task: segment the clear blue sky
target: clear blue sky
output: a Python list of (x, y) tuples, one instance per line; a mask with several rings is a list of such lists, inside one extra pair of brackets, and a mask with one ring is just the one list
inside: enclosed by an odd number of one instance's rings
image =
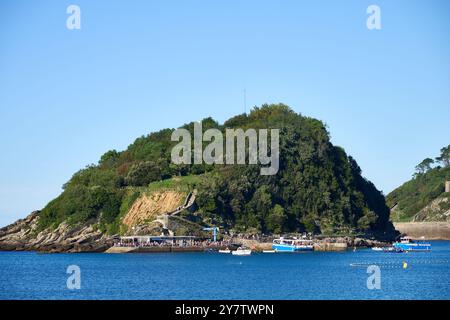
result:
[[(25, 216), (34, 209), (39, 209), (61, 192), (61, 187), (76, 170), (96, 161), (108, 149), (124, 149), (138, 136), (167, 127), (176, 127), (186, 122), (209, 116), (221, 121), (244, 111), (243, 91), (246, 87), (248, 106), (276, 102), (286, 103), (296, 111), (322, 120), (328, 124), (333, 143), (341, 146), (359, 162), (365, 176), (386, 193), (410, 178), (415, 165), (427, 156), (435, 157), (442, 146), (449, 144), (450, 94), (450, 2), (445, 0), (417, 1), (405, 0), (255, 1), (95, 1), (91, 0), (53, 1), (1, 0), (0, 8), (0, 227)], [(372, 32), (366, 28), (366, 9), (372, 3), (381, 7), (382, 30)], [(72, 3), (81, 7), (81, 30), (68, 30), (66, 9)]]

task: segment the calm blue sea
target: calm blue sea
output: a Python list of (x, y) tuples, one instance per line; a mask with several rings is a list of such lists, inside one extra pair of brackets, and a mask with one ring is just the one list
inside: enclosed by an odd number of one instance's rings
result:
[[(450, 299), (450, 242), (432, 242), (433, 249), (432, 253), (406, 253), (398, 254), (378, 252), (366, 249), (338, 253), (324, 252), (269, 254), (254, 254), (248, 257), (243, 257), (214, 253), (129, 254), (41, 254), (30, 252), (0, 252), (0, 299)], [(71, 265), (79, 266), (81, 273), (81, 289), (67, 289), (67, 268)], [(368, 290), (367, 283), (369, 265), (379, 265), (381, 289)], [(402, 268), (405, 261), (408, 268)]]

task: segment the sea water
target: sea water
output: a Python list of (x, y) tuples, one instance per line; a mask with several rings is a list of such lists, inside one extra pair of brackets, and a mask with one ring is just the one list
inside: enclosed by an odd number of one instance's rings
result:
[[(450, 241), (434, 241), (432, 252), (387, 253), (373, 251), (369, 249), (350, 250), (343, 252), (265, 253), (256, 253), (249, 256), (234, 256), (230, 254), (208, 253), (169, 253), (123, 254), (82, 253), (78, 254), (43, 254), (32, 252), (0, 252), (0, 299), (450, 299)], [(79, 289), (71, 289), (72, 270), (79, 270)], [(380, 290), (370, 285), (376, 275)], [(375, 275), (372, 270), (380, 270)]]

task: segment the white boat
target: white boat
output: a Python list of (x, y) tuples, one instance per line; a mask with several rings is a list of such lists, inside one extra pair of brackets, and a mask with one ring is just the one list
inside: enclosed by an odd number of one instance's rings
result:
[(231, 253), (231, 250), (227, 249), (225, 250), (219, 250), (218, 252), (220, 253), (227, 254)]
[(372, 247), (372, 250), (375, 251), (382, 251), (385, 250), (381, 247)]
[(232, 250), (232, 255), (242, 256), (246, 256), (251, 255), (251, 252), (253, 252), (249, 249), (238, 248), (237, 250), (233, 251)]
[(263, 253), (276, 253), (276, 251), (274, 250), (263, 250)]

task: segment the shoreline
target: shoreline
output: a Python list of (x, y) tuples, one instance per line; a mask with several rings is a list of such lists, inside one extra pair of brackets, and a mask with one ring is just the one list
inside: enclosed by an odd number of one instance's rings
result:
[[(215, 247), (211, 248), (203, 247), (172, 247), (169, 246), (165, 247), (111, 247), (104, 251), (80, 251), (76, 252), (72, 251), (47, 251), (32, 249), (27, 250), (17, 249), (0, 249), (0, 252), (24, 252), (42, 254), (80, 254), (84, 253), (95, 254), (93, 253), (102, 254), (141, 254), (145, 253), (149, 254), (168, 253), (184, 253), (217, 252), (220, 250), (226, 249), (226, 247)], [(352, 247), (348, 246), (344, 243), (341, 243), (336, 246), (317, 246), (315, 243), (313, 252), (340, 252), (351, 251), (355, 248), (360, 249), (368, 249), (372, 246), (360, 246)], [(270, 248), (259, 247), (251, 250), (254, 253), (263, 253), (264, 250), (272, 250)], [(450, 239), (427, 239), (427, 241), (439, 241), (450, 242)], [(277, 252), (281, 254), (285, 252)], [(265, 242), (263, 245), (267, 245)]]
[[(144, 246), (118, 246), (103, 244), (102, 249), (92, 247), (88, 248), (84, 247), (78, 247), (76, 251), (72, 249), (68, 250), (64, 245), (59, 246), (55, 245), (51, 247), (32, 247), (16, 246), (0, 247), (0, 251), (11, 252), (18, 252), (22, 251), (26, 252), (49, 253), (111, 253), (115, 254), (134, 253), (177, 253), (215, 251), (222, 250), (227, 248), (243, 246), (249, 248), (254, 252), (262, 252), (266, 250), (272, 250), (272, 242), (261, 242), (257, 240), (238, 238), (228, 245), (218, 246), (152, 246), (148, 247)], [(340, 237), (313, 240), (314, 251), (325, 252), (335, 252), (344, 251), (355, 248), (369, 248), (375, 246), (384, 246), (389, 243), (379, 241), (360, 238)]]
[[(18, 220), (13, 224), (0, 229), (0, 251), (34, 251), (46, 253), (69, 253), (92, 252), (116, 252), (120, 253), (133, 252), (181, 252), (192, 251), (197, 252), (219, 247), (223, 245), (232, 245), (248, 247), (254, 251), (272, 250), (272, 240), (280, 235), (269, 236), (257, 235), (253, 238), (249, 238), (244, 235), (238, 235), (230, 237), (225, 237), (225, 243), (218, 243), (212, 246), (199, 244), (184, 244), (184, 246), (193, 246), (188, 248), (182, 246), (169, 248), (139, 249), (113, 249), (117, 235), (113, 236), (104, 234), (90, 224), (85, 225), (71, 226), (64, 222), (53, 230), (45, 230), (37, 233), (39, 215), (39, 211), (35, 211), (24, 219)], [(374, 239), (374, 235), (313, 235), (314, 251), (343, 251), (349, 248), (360, 247), (385, 246), (388, 242)], [(386, 238), (390, 243), (394, 240)], [(298, 234), (293, 236), (302, 237)]]

